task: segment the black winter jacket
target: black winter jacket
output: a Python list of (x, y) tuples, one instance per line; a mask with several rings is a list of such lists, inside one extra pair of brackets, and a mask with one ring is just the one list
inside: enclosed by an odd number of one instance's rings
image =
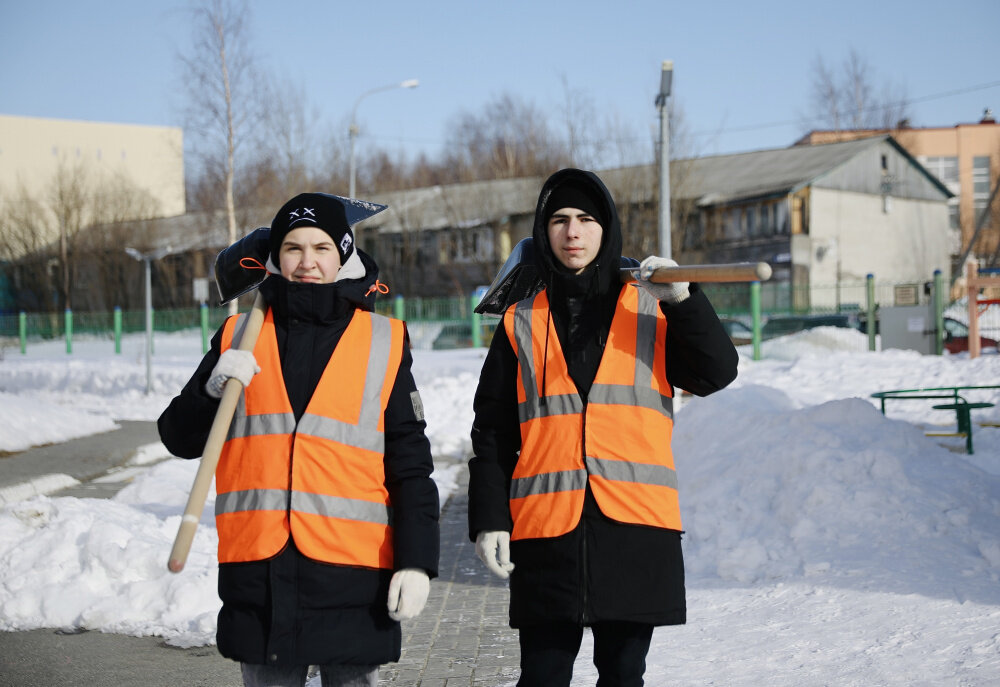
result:
[[(613, 521), (601, 512), (588, 486), (581, 520), (574, 530), (560, 537), (520, 540), (510, 544), (515, 568), (511, 577), (510, 623), (514, 628), (562, 621), (586, 625), (604, 621), (629, 621), (660, 625), (685, 623), (686, 615), (681, 532)], [(621, 287), (619, 279), (621, 236), (617, 213), (609, 192), (595, 175), (578, 170), (564, 170), (551, 177), (540, 193), (534, 228), (535, 255), (549, 294), (553, 322), (573, 379), (585, 403), (597, 370)], [(517, 359), (502, 325), (497, 328), (482, 370), (475, 398), (469, 492), (469, 536), (474, 540), (480, 531), (512, 530), (508, 494), (521, 443), (516, 391)], [(736, 377), (738, 356), (709, 302), (695, 283), (691, 285), (691, 297), (676, 305), (660, 304), (667, 319), (666, 372), (671, 385), (702, 397), (726, 386)], [(543, 221), (545, 205), (553, 187), (570, 176), (589, 183), (605, 200), (607, 221), (598, 258), (580, 275), (569, 274), (553, 257)]]
[[(393, 571), (335, 565), (311, 560), (299, 552), (291, 538), (282, 552), (270, 560), (219, 565), (219, 595), (223, 602), (218, 621), (217, 640), (221, 655), (243, 662), (274, 665), (377, 664), (398, 660), (401, 648), (400, 626), (387, 613), (388, 584)], [(364, 278), (319, 285), (293, 283), (273, 274), (259, 287), (274, 315), (276, 337), (286, 389), (296, 418), (300, 419), (328, 361), (356, 308), (371, 310), (373, 299), (367, 292), (378, 276), (374, 260), (359, 251), (368, 273)], [(385, 413), (385, 474), (394, 514), (394, 564), (397, 569), (412, 567), (425, 569), (432, 578), (437, 575), (439, 545), (437, 488), (430, 476), (433, 466), (423, 418), (416, 415), (411, 394), (417, 390), (411, 372), (412, 357), (407, 347)], [(219, 402), (204, 393), (204, 385), (220, 354), (221, 328), (192, 378), (158, 419), (160, 437), (172, 454), (189, 459), (200, 456)]]

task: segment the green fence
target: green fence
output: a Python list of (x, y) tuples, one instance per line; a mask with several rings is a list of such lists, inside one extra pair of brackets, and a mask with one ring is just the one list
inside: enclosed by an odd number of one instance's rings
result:
[[(797, 288), (786, 284), (763, 283), (703, 284), (702, 288), (721, 317), (737, 319), (752, 327), (776, 315), (852, 314), (855, 321), (864, 321), (879, 303), (890, 304), (894, 302), (896, 284), (869, 281)], [(376, 312), (406, 321), (415, 346), (419, 348), (456, 348), (488, 345), (499, 318), (474, 314), (477, 297), (425, 298), (397, 297), (376, 300)], [(72, 337), (84, 335), (113, 338), (120, 353), (120, 335), (145, 331), (146, 325), (145, 310), (131, 311), (62, 313), (25, 313), (0, 316), (0, 342), (10, 346), (19, 340), (22, 350), (32, 341), (66, 338), (68, 352), (72, 353)], [(159, 332), (169, 332), (194, 328), (202, 330), (203, 348), (207, 348), (208, 338), (224, 321), (228, 313), (227, 307), (194, 308), (154, 311), (153, 330)], [(868, 349), (874, 350), (874, 332), (869, 332)], [(754, 358), (759, 357), (759, 333)]]
[[(439, 298), (398, 298), (377, 300), (376, 311), (385, 315), (405, 320), (413, 333), (424, 329), (433, 336), (428, 348), (451, 348), (488, 345), (499, 318), (481, 316), (473, 312), (476, 302), (473, 297)], [(0, 315), (0, 341), (12, 346), (19, 342), (22, 350), (32, 342), (66, 338), (67, 352), (72, 353), (72, 338), (82, 336), (107, 338), (116, 342), (116, 351), (120, 352), (120, 337), (124, 334), (144, 332), (146, 328), (146, 314), (144, 310), (118, 311), (108, 312), (25, 313)], [(203, 333), (203, 348), (207, 347), (207, 340), (222, 324), (228, 315), (228, 307), (157, 310), (153, 311), (153, 332), (170, 332), (200, 328)]]
[[(794, 287), (788, 284), (774, 284), (765, 282), (760, 284), (760, 304), (762, 316), (779, 315), (807, 315), (864, 312), (867, 306), (867, 280), (836, 285), (827, 285)], [(746, 284), (739, 283), (733, 284), (701, 284), (703, 290), (720, 316), (735, 317), (747, 317), (751, 314), (750, 290)], [(874, 298), (876, 303), (893, 304), (897, 284), (874, 282)]]

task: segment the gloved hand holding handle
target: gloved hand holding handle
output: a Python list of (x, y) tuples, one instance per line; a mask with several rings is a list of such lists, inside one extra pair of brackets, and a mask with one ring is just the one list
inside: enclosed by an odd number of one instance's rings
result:
[(261, 371), (251, 351), (230, 348), (222, 353), (213, 369), (205, 386), (205, 390), (208, 395), (217, 399), (221, 398), (226, 381), (231, 378), (239, 380), (244, 388), (248, 386), (253, 376)]
[(640, 262), (638, 273), (639, 279), (638, 284), (659, 300), (674, 305), (687, 299), (690, 295), (688, 282), (659, 283), (649, 282), (650, 278), (658, 269), (668, 267), (675, 267), (679, 264), (673, 259), (656, 256), (649, 256)]

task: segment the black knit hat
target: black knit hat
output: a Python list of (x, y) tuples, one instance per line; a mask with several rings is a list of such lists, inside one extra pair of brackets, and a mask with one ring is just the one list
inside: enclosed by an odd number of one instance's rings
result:
[(331, 237), (340, 255), (341, 265), (345, 264), (354, 251), (354, 235), (346, 217), (344, 205), (339, 197), (323, 193), (302, 193), (286, 202), (277, 213), (272, 221), (270, 229), (270, 250), (271, 260), (275, 265), (279, 265), (279, 251), (285, 236), (292, 230), (303, 227), (315, 227), (321, 229)]
[(563, 208), (575, 208), (592, 216), (603, 227), (607, 226), (607, 214), (604, 208), (602, 195), (594, 188), (581, 181), (570, 179), (554, 188), (545, 204), (544, 220), (545, 226), (553, 214)]

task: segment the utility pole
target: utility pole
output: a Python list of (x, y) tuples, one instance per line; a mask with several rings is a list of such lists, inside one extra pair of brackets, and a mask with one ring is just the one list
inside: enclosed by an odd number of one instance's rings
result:
[(668, 101), (671, 90), (673, 67), (673, 60), (664, 60), (661, 67), (661, 79), (659, 92), (655, 100), (660, 119), (659, 162), (659, 219), (658, 226), (659, 248), (659, 255), (668, 258), (672, 258), (669, 159), (669, 114)]

